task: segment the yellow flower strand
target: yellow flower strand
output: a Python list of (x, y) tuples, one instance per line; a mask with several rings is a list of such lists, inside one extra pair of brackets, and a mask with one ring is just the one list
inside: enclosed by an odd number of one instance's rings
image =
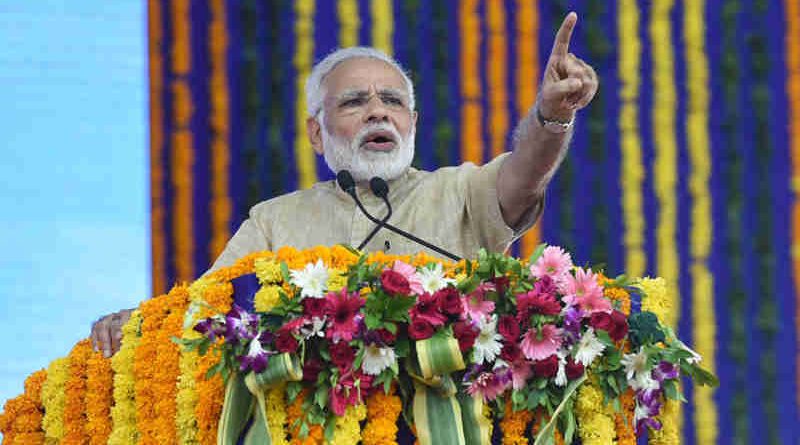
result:
[(47, 378), (44, 383), (42, 389), (42, 402), (45, 412), (43, 419), (43, 428), (46, 438), (55, 442), (60, 442), (64, 435), (64, 427), (63, 422), (65, 398), (64, 388), (69, 377), (69, 361), (67, 357), (57, 359), (51, 362), (47, 370)]
[[(687, 120), (687, 144), (691, 169), (689, 181), (689, 191), (693, 199), (690, 248), (692, 257), (691, 272), (693, 286), (692, 293), (692, 314), (694, 346), (699, 354), (704, 357), (704, 365), (709, 372), (715, 372), (716, 352), (716, 323), (713, 299), (714, 278), (708, 266), (713, 236), (713, 227), (711, 219), (711, 193), (709, 187), (711, 172), (711, 154), (708, 129), (709, 89), (708, 59), (705, 49), (705, 0), (684, 3), (684, 39), (686, 50), (687, 85), (688, 89)], [(698, 443), (716, 443), (718, 436), (718, 419), (717, 408), (713, 398), (715, 389), (705, 386), (694, 386), (694, 426)]]
[(266, 396), (266, 414), (268, 426), (273, 445), (287, 445), (286, 432), (286, 426), (287, 418), (285, 392), (285, 384), (268, 389)]
[(360, 422), (366, 418), (367, 408), (363, 403), (355, 406), (349, 406), (346, 410), (344, 415), (336, 419), (336, 423), (334, 427), (334, 432), (332, 437), (328, 444), (333, 445), (347, 445), (356, 444), (361, 441), (361, 431)]
[[(519, 117), (525, 116), (535, 102), (539, 74), (538, 57), (538, 37), (539, 21), (537, 0), (516, 0), (516, 24), (517, 36), (515, 41), (517, 50), (516, 85), (516, 107)], [(521, 258), (528, 258), (532, 254), (536, 247), (541, 241), (541, 230), (540, 225), (536, 224), (524, 235), (521, 241)]]
[(114, 375), (114, 404), (111, 410), (112, 424), (112, 430), (108, 440), (108, 445), (123, 445), (138, 443), (139, 434), (136, 425), (134, 361), (135, 349), (139, 342), (141, 318), (141, 311), (135, 310), (122, 329), (122, 337), (120, 350), (112, 357), (111, 364)]
[(646, 258), (644, 250), (644, 230), (645, 224), (643, 208), (642, 186), (644, 179), (644, 167), (642, 159), (642, 146), (638, 122), (639, 110), (638, 103), (640, 83), (640, 65), (641, 43), (639, 37), (640, 10), (636, 0), (620, 0), (617, 8), (618, 14), (617, 30), (619, 37), (619, 49), (618, 71), (620, 78), (620, 98), (621, 106), (619, 120), (622, 159), (621, 172), (622, 205), (624, 218), (625, 270), (632, 276), (642, 276), (646, 271)]
[(459, 16), (461, 20), (460, 32), (461, 50), (461, 85), (462, 105), (461, 116), (462, 124), (461, 157), (463, 162), (472, 162), (479, 165), (483, 162), (482, 113), (481, 101), (480, 70), (480, 20), (477, 10), (478, 4), (477, 0), (465, 0), (460, 3), (460, 12)]
[(359, 30), (361, 25), (357, 0), (338, 0), (337, 5), (337, 17), (339, 21), (339, 47), (349, 47), (358, 45)]
[(211, 15), (211, 22), (209, 26), (208, 46), (210, 55), (210, 86), (211, 104), (209, 123), (211, 130), (211, 199), (210, 206), (212, 235), (209, 245), (209, 258), (216, 258), (224, 248), (230, 236), (230, 225), (232, 213), (232, 205), (229, 188), (230, 144), (230, 100), (228, 94), (227, 52), (229, 44), (226, 22), (226, 8), (224, 0), (214, 0), (210, 3)]
[(583, 445), (607, 445), (616, 444), (616, 428), (613, 413), (609, 412), (609, 407), (603, 405), (603, 395), (598, 385), (589, 377), (579, 388), (575, 405), (575, 413), (578, 425), (578, 434)]
[(314, 52), (314, 25), (313, 20), (315, 8), (315, 0), (298, 0), (294, 4), (296, 18), (294, 26), (296, 50), (293, 60), (293, 64), (296, 71), (295, 140), (295, 154), (300, 188), (310, 188), (317, 180), (315, 155), (306, 135), (306, 120), (307, 112), (304, 100), (304, 88), (306, 79), (310, 73)]
[(371, 0), (372, 26), (372, 46), (382, 51), (391, 56), (393, 52), (394, 14), (393, 7), (393, 2), (384, 0)]

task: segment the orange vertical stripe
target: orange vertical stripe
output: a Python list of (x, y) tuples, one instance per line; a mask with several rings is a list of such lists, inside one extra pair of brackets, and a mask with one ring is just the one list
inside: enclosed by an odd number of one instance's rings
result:
[(148, 5), (148, 22), (149, 40), (148, 44), (149, 60), (149, 79), (150, 113), (149, 117), (150, 131), (150, 189), (151, 223), (151, 256), (152, 294), (160, 294), (166, 291), (166, 271), (164, 221), (164, 194), (163, 185), (164, 175), (162, 159), (164, 146), (163, 109), (162, 97), (163, 89), (163, 61), (161, 55), (161, 51), (163, 43), (161, 2), (155, 0), (149, 0)]
[[(796, 297), (796, 315), (795, 321), (798, 339), (800, 337), (800, 195), (800, 153), (800, 42), (798, 38), (800, 34), (800, 4), (795, 0), (785, 0), (786, 33), (785, 37), (787, 68), (787, 82), (786, 87), (789, 98), (789, 106), (790, 148), (792, 167), (792, 188), (795, 198), (792, 213), (792, 248), (791, 246), (793, 276), (795, 285)], [(796, 355), (796, 376), (798, 392), (797, 397), (797, 403), (800, 404), (800, 354)]]
[(186, 77), (191, 69), (190, 46), (190, 30), (191, 24), (189, 16), (190, 5), (188, 0), (175, 0), (172, 4), (173, 39), (172, 52), (172, 70), (175, 76), (171, 86), (173, 97), (173, 131), (171, 136), (172, 146), (171, 184), (174, 190), (172, 221), (172, 228), (174, 243), (176, 279), (180, 281), (190, 281), (194, 279), (193, 248), (194, 237), (193, 232), (193, 204), (192, 200), (193, 182), (193, 136), (190, 131), (189, 126), (193, 112), (191, 93)]
[(232, 214), (232, 205), (229, 186), (230, 144), (230, 103), (228, 91), (227, 53), (229, 43), (226, 22), (226, 8), (224, 0), (212, 0), (211, 5), (211, 19), (208, 45), (210, 52), (210, 94), (211, 98), (210, 125), (212, 130), (211, 151), (211, 239), (208, 247), (210, 260), (216, 258), (222, 251), (231, 235), (230, 231)]
[[(516, 106), (518, 114), (521, 118), (526, 115), (530, 107), (535, 103), (538, 85), (539, 71), (538, 33), (539, 29), (538, 1), (517, 0), (516, 29), (517, 67), (515, 75), (517, 88)], [(541, 228), (539, 222), (522, 237), (521, 244), (521, 257), (526, 258), (530, 256), (541, 241)]]
[(509, 128), (509, 105), (506, 76), (508, 60), (506, 46), (507, 42), (505, 5), (503, 0), (489, 0), (487, 4), (488, 40), (488, 58), (486, 65), (488, 76), (489, 90), (490, 126), (489, 130), (492, 158), (496, 157), (507, 150), (506, 142)]
[(482, 37), (480, 33), (480, 20), (477, 12), (478, 0), (463, 0), (460, 5), (460, 11), (461, 62), (461, 91), (463, 103), (462, 108), (462, 121), (461, 125), (462, 139), (461, 153), (463, 162), (482, 163), (483, 159), (481, 90), (480, 79), (480, 43)]

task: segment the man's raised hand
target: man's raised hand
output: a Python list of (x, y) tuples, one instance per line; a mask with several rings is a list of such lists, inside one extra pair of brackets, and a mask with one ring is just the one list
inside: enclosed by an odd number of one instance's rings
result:
[(577, 14), (571, 11), (566, 17), (556, 35), (552, 50), (544, 72), (538, 100), (539, 111), (545, 119), (566, 122), (572, 119), (576, 110), (583, 108), (588, 105), (596, 93), (598, 86), (598, 78), (593, 68), (570, 52), (569, 47), (572, 33), (577, 21)]

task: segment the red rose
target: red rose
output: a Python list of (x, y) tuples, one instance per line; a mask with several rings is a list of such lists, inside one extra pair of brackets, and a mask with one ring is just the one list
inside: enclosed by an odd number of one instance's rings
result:
[(559, 366), (559, 361), (556, 355), (552, 355), (545, 359), (533, 362), (533, 369), (534, 375), (541, 377), (548, 378), (554, 377), (557, 373)]
[(521, 357), (522, 353), (520, 348), (517, 343), (513, 342), (504, 342), (503, 347), (500, 354), (500, 358), (508, 363), (512, 363), (516, 361)]
[(330, 304), (328, 300), (324, 298), (306, 298), (302, 300), (302, 304), (304, 309), (304, 314), (309, 317), (315, 317), (322, 318), (326, 313), (329, 309)]
[(517, 321), (514, 316), (508, 315), (504, 315), (499, 319), (498, 326), (498, 331), (505, 340), (509, 342), (515, 342), (518, 340), (520, 333), (520, 327)]
[(458, 341), (460, 350), (464, 352), (468, 351), (473, 346), (476, 339), (480, 332), (476, 327), (465, 321), (458, 321), (453, 326), (454, 335)]
[(604, 312), (596, 312), (591, 315), (589, 322), (589, 325), (596, 330), (602, 330), (608, 332), (613, 328), (613, 322), (610, 315)]
[(627, 318), (624, 313), (617, 310), (614, 310), (611, 315), (610, 318), (612, 322), (612, 327), (608, 332), (611, 339), (615, 341), (619, 341), (627, 335), (628, 331), (628, 323)]
[(569, 358), (566, 363), (565, 370), (566, 375), (569, 380), (574, 380), (582, 376), (584, 372), (584, 366), (580, 362), (576, 362), (571, 358)]
[(463, 306), (460, 293), (454, 288), (449, 287), (441, 289), (434, 294), (434, 297), (439, 300), (439, 304), (443, 312), (450, 315), (461, 315), (463, 312)]
[(496, 291), (499, 296), (503, 296), (508, 288), (510, 283), (510, 278), (505, 276), (495, 276), (490, 280), (495, 286)]
[(316, 382), (318, 376), (323, 367), (322, 363), (317, 359), (312, 359), (305, 362), (303, 366), (303, 380), (309, 382)]
[(298, 347), (298, 343), (296, 338), (287, 330), (281, 330), (276, 334), (275, 339), (275, 346), (278, 352), (287, 352), (291, 353), (296, 351)]
[(385, 269), (380, 276), (381, 283), (384, 290), (389, 293), (407, 295), (411, 292), (409, 281), (400, 273), (390, 269)]
[(434, 329), (432, 325), (427, 320), (420, 318), (412, 320), (408, 327), (408, 331), (409, 337), (415, 340), (421, 340), (429, 338), (434, 334)]
[(412, 320), (423, 319), (428, 322), (433, 326), (441, 326), (447, 321), (447, 317), (442, 312), (440, 300), (433, 295), (426, 292), (419, 296), (413, 308), (409, 312)]
[(376, 332), (379, 336), (382, 342), (387, 345), (392, 344), (393, 344), (397, 337), (388, 330), (383, 328), (381, 329), (376, 330)]
[(349, 369), (355, 357), (355, 352), (352, 347), (343, 341), (329, 345), (330, 359), (332, 363), (343, 371)]

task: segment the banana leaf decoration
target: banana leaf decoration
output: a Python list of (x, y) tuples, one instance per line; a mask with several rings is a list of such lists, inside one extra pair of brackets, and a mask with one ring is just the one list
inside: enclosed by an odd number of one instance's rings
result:
[(236, 445), (240, 443), (247, 445), (272, 445), (272, 440), (269, 431), (266, 409), (265, 391), (272, 386), (291, 381), (298, 381), (302, 379), (302, 368), (296, 355), (284, 353), (270, 358), (266, 369), (261, 373), (257, 374), (250, 372), (245, 376), (240, 373), (236, 373), (230, 376), (226, 384), (225, 397), (219, 424), (217, 441), (218, 445)]

